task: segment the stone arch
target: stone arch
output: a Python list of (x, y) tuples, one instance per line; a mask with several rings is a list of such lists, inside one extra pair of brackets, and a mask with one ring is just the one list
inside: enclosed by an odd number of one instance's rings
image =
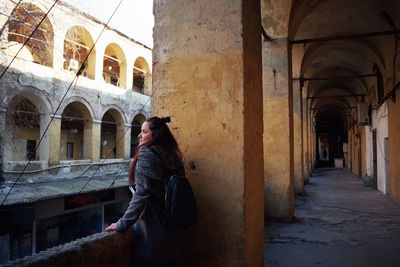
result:
[[(10, 21), (8, 25), (8, 40), (11, 46), (16, 45), (12, 50), (18, 51), (21, 46), (28, 38), (36, 27), (37, 23), (42, 20), (45, 14), (38, 6), (32, 3), (22, 3), (11, 15)], [(46, 17), (27, 43), (20, 56), (23, 59), (50, 67), (53, 67), (53, 52), (54, 34), (52, 25), (48, 17)]]
[(18, 96), (22, 96), (27, 98), (31, 100), (36, 106), (40, 107), (40, 112), (43, 113), (49, 114), (53, 114), (53, 109), (54, 111), (52, 104), (47, 95), (40, 90), (34, 87), (27, 87), (22, 91), (11, 91), (4, 99), (4, 106), (7, 107), (13, 99), (14, 97)]
[(135, 61), (133, 69), (133, 87), (132, 85), (133, 90), (147, 95), (151, 95), (151, 75), (149, 65), (146, 60), (142, 57), (138, 57)]
[(113, 109), (117, 112), (119, 113), (119, 115), (122, 119), (124, 124), (128, 123), (127, 122), (126, 114), (125, 113), (122, 109), (122, 108), (115, 104), (110, 104), (112, 105), (107, 105), (102, 112), (99, 117), (99, 118), (103, 118), (104, 114), (110, 110)]
[(119, 45), (115, 43), (110, 43), (106, 48), (104, 53), (103, 62), (103, 77), (106, 82), (122, 88), (127, 88), (126, 82), (127, 78), (127, 69), (126, 58), (124, 53), (122, 49)]
[[(95, 79), (95, 67), (96, 61), (95, 48), (92, 49), (94, 42), (92, 37), (88, 30), (81, 26), (72, 26), (67, 32), (64, 41), (64, 69), (72, 71), (76, 73), (83, 63), (85, 67), (82, 75), (91, 79)], [(91, 49), (90, 56), (88, 54)], [(84, 61), (87, 57), (87, 59), (84, 63)]]
[(125, 122), (121, 112), (114, 108), (110, 108), (103, 114), (102, 119), (101, 126), (101, 130), (100, 159), (124, 158), (124, 146), (125, 148), (124, 136), (126, 132), (125, 129)]
[(85, 106), (90, 115), (90, 120), (95, 120), (93, 119), (97, 118), (93, 108), (90, 102), (84, 98), (79, 96), (71, 96), (67, 101), (58, 112), (59, 115), (61, 115), (69, 104), (74, 102), (78, 102)]

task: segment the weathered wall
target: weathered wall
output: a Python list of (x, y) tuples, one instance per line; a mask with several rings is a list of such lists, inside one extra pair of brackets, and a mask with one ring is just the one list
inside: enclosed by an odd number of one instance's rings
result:
[(133, 232), (129, 230), (124, 233), (104, 233), (93, 235), (62, 245), (48, 249), (32, 256), (26, 257), (16, 261), (10, 262), (3, 266), (17, 266), (21, 267), (26, 266), (34, 267), (45, 266), (96, 266), (103, 267), (116, 266), (120, 267), (127, 266), (131, 266), (132, 244)]
[(185, 159), (188, 179), (192, 182), (198, 203), (200, 220), (189, 236), (186, 266), (263, 266), (263, 193), (262, 132), (261, 61), (259, 6), (259, 1), (179, 1), (154, 1), (155, 18), (153, 60), (153, 112), (157, 115), (170, 115), (172, 119), (171, 129), (178, 140)]
[(369, 134), (365, 137), (371, 139), (366, 144), (366, 170), (368, 175), (372, 177), (373, 175), (373, 154), (372, 131), (376, 128), (377, 136), (377, 176), (378, 190), (385, 194), (390, 193), (389, 180), (386, 161), (390, 160), (385, 156), (385, 140), (388, 136), (388, 105), (385, 103), (376, 110), (373, 110), (372, 115), (372, 121), (373, 123)]
[[(107, 27), (93, 49), (88, 61), (89, 65), (86, 70), (89, 75), (81, 75), (77, 81), (74, 80), (75, 72), (64, 69), (65, 57), (64, 48), (65, 36), (72, 27), (80, 27), (85, 30), (77, 32), (84, 40), (92, 40), (86, 46), (91, 46), (104, 28), (104, 24), (63, 3), (59, 3), (48, 15), (47, 19), (53, 31), (54, 39), (48, 46), (50, 51), (47, 55), (46, 60), (52, 62), (53, 68), (27, 61), (17, 57), (13, 62), (9, 70), (2, 79), (8, 86), (3, 88), (0, 92), (0, 106), (5, 108), (8, 113), (8, 105), (13, 98), (22, 95), (29, 99), (34, 98), (36, 107), (43, 115), (39, 134), (43, 134), (51, 118), (60, 119), (64, 108), (69, 102), (76, 101), (85, 105), (90, 111), (90, 123), (101, 123), (101, 119), (104, 112), (111, 108), (117, 110), (124, 121), (120, 123), (121, 129), (117, 134), (118, 138), (139, 112), (147, 118), (151, 113), (150, 97), (132, 91), (133, 75), (133, 68), (135, 60), (140, 58), (146, 66), (146, 85), (145, 92), (150, 93), (151, 70), (151, 49), (116, 31)], [(105, 83), (102, 75), (104, 51), (110, 43), (116, 43), (121, 49), (121, 53), (125, 57), (124, 64), (126, 74), (120, 75), (127, 90)], [(65, 134), (61, 137), (60, 122), (53, 120), (45, 137), (42, 141), (37, 156), (40, 152), (40, 160), (52, 165), (58, 165), (61, 158), (65, 157)], [(84, 133), (84, 158), (98, 163), (100, 156), (100, 133), (98, 127), (88, 125)], [(8, 28), (6, 24), (6, 16), (0, 19), (0, 27), (2, 27), (1, 45), (6, 48), (0, 59), (2, 68), (8, 64), (21, 44), (15, 46), (7, 41)], [(122, 158), (129, 158), (130, 134), (118, 144), (117, 157)], [(44, 12), (49, 9), (52, 3), (44, 0), (33, 1), (27, 0), (38, 7)], [(4, 14), (10, 15), (14, 6), (4, 2), (0, 2), (0, 8)], [(76, 139), (74, 143), (74, 159), (79, 159), (80, 145), (80, 140)], [(5, 150), (4, 161), (13, 161), (12, 155), (9, 148)], [(5, 137), (10, 133), (10, 129), (3, 126), (0, 130)], [(20, 143), (20, 155), (24, 154), (24, 139)], [(28, 49), (24, 49), (25, 53), (30, 53)], [(63, 98), (68, 89), (68, 94)]]
[[(8, 157), (5, 158), (11, 158), (14, 160), (26, 160), (27, 152), (27, 140), (35, 140), (37, 145), (40, 138), (39, 132), (39, 128), (36, 127), (32, 128), (27, 127), (15, 126), (12, 131), (8, 132), (10, 136), (6, 140), (11, 141), (7, 146), (11, 151), (8, 152), (12, 154)], [(38, 149), (35, 156), (35, 160), (39, 160), (40, 149)], [(10, 125), (5, 126), (9, 129), (11, 128)]]
[(400, 91), (397, 89), (396, 96), (396, 102), (389, 101), (388, 106), (388, 124), (389, 142), (390, 150), (389, 148), (390, 158), (390, 192), (391, 198), (400, 203), (400, 169), (398, 164), (400, 161), (400, 119), (400, 107), (399, 103), (400, 99)]
[(293, 137), (290, 125), (293, 125), (291, 119), (292, 114), (290, 108), (292, 101), (290, 97), (290, 93), (288, 77), (288, 54), (287, 41), (284, 39), (267, 42), (263, 42), (263, 88), (264, 110), (264, 155), (265, 203), (265, 214), (269, 217), (280, 218), (286, 220), (291, 220), (294, 212), (294, 188), (293, 165), (293, 144), (291, 144)]

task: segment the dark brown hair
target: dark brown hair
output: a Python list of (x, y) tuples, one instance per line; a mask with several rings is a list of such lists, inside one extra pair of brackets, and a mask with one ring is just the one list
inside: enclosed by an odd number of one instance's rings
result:
[[(175, 139), (167, 125), (171, 121), (169, 117), (164, 117), (160, 118), (155, 116), (145, 120), (149, 123), (149, 127), (152, 133), (152, 139), (147, 143), (142, 146), (151, 146), (155, 145), (159, 146), (163, 148), (167, 155), (173, 155), (181, 160), (182, 156), (177, 143)], [(136, 165), (139, 152), (141, 146), (138, 146), (132, 163), (130, 167), (129, 176), (129, 182), (132, 186), (134, 183), (134, 173)]]

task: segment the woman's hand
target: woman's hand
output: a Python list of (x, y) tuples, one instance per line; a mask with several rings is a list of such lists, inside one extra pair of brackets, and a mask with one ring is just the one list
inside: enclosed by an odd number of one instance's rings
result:
[(117, 224), (115, 223), (113, 223), (106, 228), (105, 229), (106, 232), (118, 231)]

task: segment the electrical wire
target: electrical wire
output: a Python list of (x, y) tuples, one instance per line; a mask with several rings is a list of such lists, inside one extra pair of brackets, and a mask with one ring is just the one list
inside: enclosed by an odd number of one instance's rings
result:
[[(114, 150), (122, 139), (123, 139), (126, 133), (131, 127), (127, 127), (124, 132), (117, 141), (113, 149), (110, 149), (110, 150), (106, 156), (106, 158), (102, 160), (104, 161), (108, 159), (108, 158)], [(89, 183), (100, 168), (100, 165), (99, 167), (94, 173), (83, 186), (80, 190), (79, 192), (80, 194)], [(147, 104), (150, 99), (152, 98), (152, 94), (147, 100), (139, 112), (143, 110)], [(118, 176), (117, 174), (117, 176), (112, 183), (113, 184), (117, 178)]]
[[(82, 64), (80, 68), (64, 94), (59, 104), (54, 113), (56, 115), (61, 105), (68, 93), (73, 83), (77, 80), (79, 76), (82, 72), (85, 67), (84, 63), (86, 62), (89, 56), (93, 50), (95, 46), (107, 27), (109, 23), (115, 14), (121, 4), (124, 0), (120, 0), (120, 1), (100, 33), (98, 37), (84, 59)], [(15, 58), (22, 49), (33, 35), (37, 29), (47, 16), (51, 10), (59, 0), (56, 0), (52, 6), (47, 12), (40, 22), (32, 32), (28, 39), (26, 40), (21, 48), (14, 57), (12, 61), (8, 65), (1, 75), (0, 81), (4, 75), (11, 65)], [(10, 189), (7, 193), (2, 202), (0, 206), (3, 206), (7, 198), (17, 182), (22, 176), (27, 167), (31, 163), (31, 158), (23, 169), (20, 174), (14, 182)], [(55, 117), (52, 115), (51, 119), (41, 137), (38, 144), (33, 152), (37, 152), (36, 151), (48, 130), (50, 125)]]
[(43, 22), (47, 17), (49, 13), (53, 8), (59, 0), (55, 0), (54, 4), (53, 4), (45, 14), (41, 20), (36, 26), (29, 36), (25, 41), (21, 47), (14, 56), (13, 58), (7, 66), (0, 76), (0, 80), (1, 80), (14, 61), (17, 56), (20, 52), (26, 45), (32, 37), (36, 31)]

